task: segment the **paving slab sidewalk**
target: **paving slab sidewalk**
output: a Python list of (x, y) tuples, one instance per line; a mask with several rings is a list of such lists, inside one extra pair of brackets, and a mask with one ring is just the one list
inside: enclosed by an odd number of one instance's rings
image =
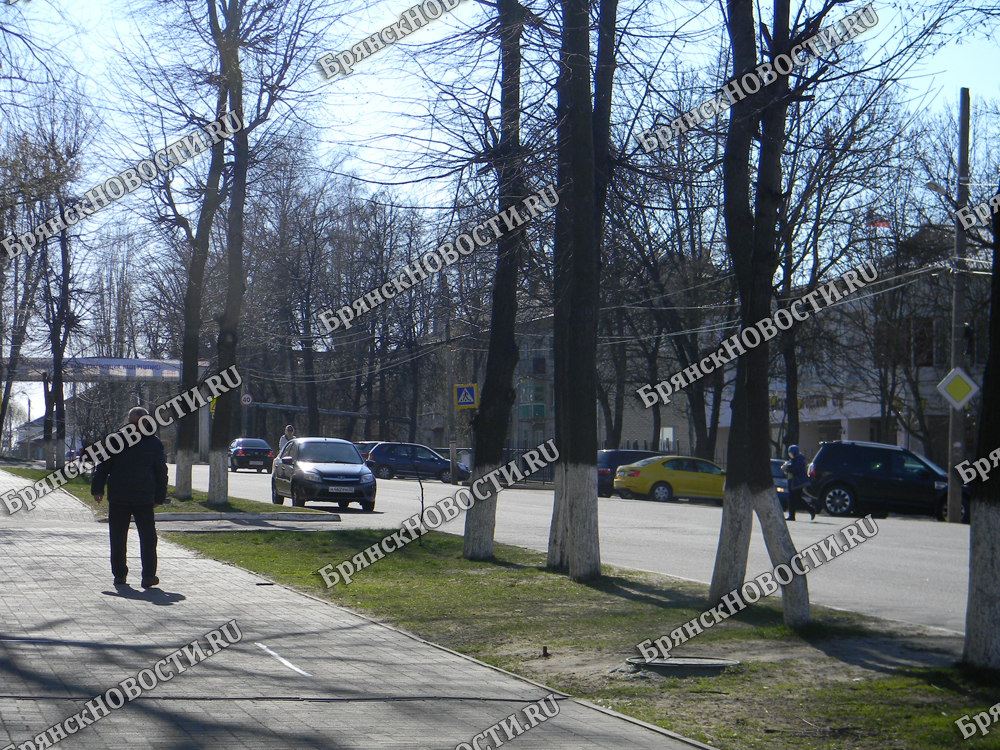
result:
[[(81, 710), (85, 703), (197, 638), (235, 618), (244, 638), (59, 742), (61, 748), (322, 748), (410, 748), (450, 750), (553, 691), (287, 587), (273, 584), (246, 570), (203, 558), (161, 539), (158, 545), (161, 587), (147, 591), (112, 586), (106, 525), (96, 524), (92, 512), (70, 495), (59, 490), (45, 497), (33, 511), (10, 515), (0, 506), (0, 746), (20, 745)], [(558, 693), (560, 713), (511, 740), (501, 731), (502, 743), (523, 748), (680, 749), (705, 746)], [(130, 580), (139, 578), (138, 538), (133, 527), (129, 540)], [(0, 494), (28, 482), (0, 471)], [(478, 748), (495, 747), (488, 734)]]

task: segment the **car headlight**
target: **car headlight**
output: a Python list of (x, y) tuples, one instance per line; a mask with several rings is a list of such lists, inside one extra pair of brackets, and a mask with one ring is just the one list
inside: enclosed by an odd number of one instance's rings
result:
[(322, 476), (318, 472), (313, 470), (303, 472), (303, 477), (311, 481), (318, 482), (323, 482)]
[(467, 466), (463, 463), (459, 462), (457, 462), (457, 468), (463, 471), (467, 471), (469, 470)]
[(787, 488), (779, 486), (775, 488), (778, 493), (783, 493), (788, 492)]
[(367, 472), (369, 473), (362, 474), (360, 480), (360, 484), (368, 484), (372, 483), (376, 480), (374, 476), (371, 472)]
[(935, 489), (937, 490), (946, 489), (948, 485), (949, 484), (945, 481), (936, 481), (935, 484)]

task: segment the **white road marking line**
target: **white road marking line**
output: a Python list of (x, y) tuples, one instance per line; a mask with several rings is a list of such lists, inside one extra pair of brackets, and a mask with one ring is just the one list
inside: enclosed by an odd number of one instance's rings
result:
[(284, 658), (276, 653), (265, 645), (256, 641), (255, 644), (289, 668), (307, 677), (312, 677), (312, 675), (300, 669)]

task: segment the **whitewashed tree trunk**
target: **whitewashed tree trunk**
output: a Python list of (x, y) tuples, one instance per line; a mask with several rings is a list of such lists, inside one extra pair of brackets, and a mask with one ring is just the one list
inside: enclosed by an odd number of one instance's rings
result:
[(598, 578), (601, 573), (599, 538), (597, 477), (596, 466), (592, 463), (584, 464), (566, 464), (564, 480), (566, 514), (568, 518), (568, 537), (566, 541), (566, 552), (569, 576), (575, 581), (588, 581)]
[(568, 562), (566, 546), (568, 518), (568, 514), (566, 510), (566, 492), (567, 482), (565, 476), (565, 464), (562, 460), (553, 466), (554, 496), (552, 522), (551, 520), (547, 557), (547, 566), (554, 569), (568, 568)]
[[(752, 494), (753, 506), (759, 519), (772, 566), (783, 564), (788, 565), (797, 551), (791, 538), (775, 490), (771, 488), (763, 492)], [(795, 575), (787, 586), (781, 586), (784, 623), (787, 627), (800, 627), (808, 624), (810, 619), (808, 587), (806, 577)], [(755, 575), (764, 571), (754, 571)]]
[(1000, 542), (1000, 504), (973, 499), (970, 508), (970, 568), (966, 626), (966, 634), (963, 659), (966, 663), (981, 669), (1000, 670)]
[(221, 504), (228, 501), (228, 451), (211, 450), (209, 454), (209, 460), (210, 474), (209, 481), (208, 502), (214, 504)]
[(178, 499), (183, 500), (190, 499), (192, 490), (192, 468), (194, 455), (192, 451), (178, 448), (176, 455), (175, 494)]
[[(493, 558), (497, 495), (496, 489), (490, 480), (479, 484), (480, 493), (487, 492), (488, 496), (485, 500), (481, 500), (473, 494), (474, 504), (466, 511), (463, 547), (463, 558), (471, 560), (488, 560)], [(498, 468), (497, 464), (482, 466), (477, 465), (473, 470), (470, 493), (475, 482)]]
[(753, 512), (753, 496), (746, 483), (742, 483), (733, 488), (728, 481), (724, 493), (724, 501), (719, 541), (709, 596), (710, 604), (714, 606), (721, 602), (723, 596), (742, 586), (745, 577), (752, 526)]

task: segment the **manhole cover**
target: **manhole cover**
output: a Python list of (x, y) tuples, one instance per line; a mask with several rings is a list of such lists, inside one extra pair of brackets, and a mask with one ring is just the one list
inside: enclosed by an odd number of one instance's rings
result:
[(728, 667), (738, 666), (740, 662), (735, 660), (707, 657), (671, 657), (667, 659), (657, 659), (647, 662), (641, 657), (629, 657), (626, 662), (632, 665), (668, 676), (713, 676), (719, 674)]

